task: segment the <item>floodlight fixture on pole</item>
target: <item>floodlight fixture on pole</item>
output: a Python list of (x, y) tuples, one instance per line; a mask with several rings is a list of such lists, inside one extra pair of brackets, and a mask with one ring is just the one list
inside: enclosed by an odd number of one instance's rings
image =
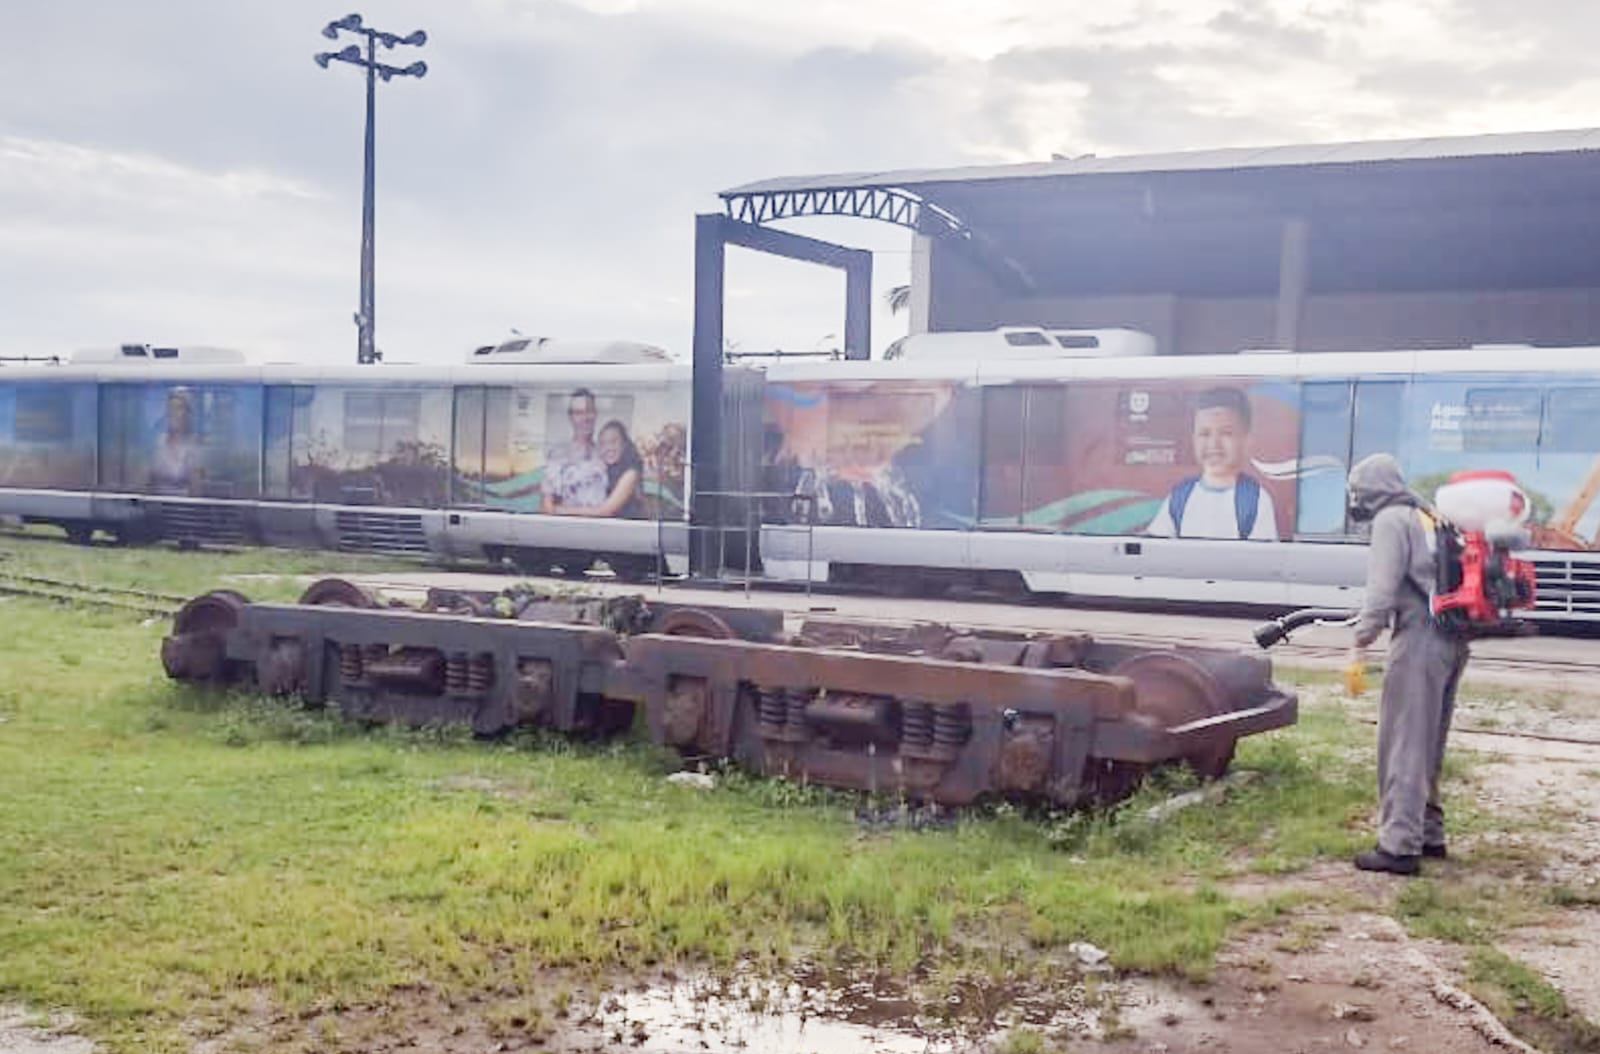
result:
[(375, 345), (374, 191), (375, 183), (375, 86), (378, 79), (388, 82), (394, 77), (424, 77), (427, 71), (426, 62), (419, 61), (400, 67), (378, 62), (375, 49), (381, 44), (386, 50), (401, 46), (423, 46), (428, 38), (421, 28), (403, 36), (367, 27), (357, 12), (327, 23), (321, 32), (324, 37), (337, 41), (342, 31), (366, 37), (365, 55), (359, 45), (351, 44), (336, 52), (320, 52), (313, 57), (317, 65), (325, 70), (333, 60), (361, 67), (366, 71), (366, 118), (365, 125), (360, 307), (354, 318), (358, 331), (358, 364), (376, 363), (380, 358)]

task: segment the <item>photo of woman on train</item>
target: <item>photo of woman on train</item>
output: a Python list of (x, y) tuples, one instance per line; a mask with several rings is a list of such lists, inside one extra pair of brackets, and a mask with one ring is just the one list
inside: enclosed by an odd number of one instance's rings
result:
[(174, 387), (167, 393), (163, 431), (155, 440), (150, 460), (149, 487), (153, 493), (190, 494), (197, 490), (201, 475), (199, 439), (196, 432), (192, 391), (185, 387)]
[(622, 421), (612, 419), (600, 429), (597, 438), (597, 449), (606, 474), (606, 497), (597, 505), (557, 505), (553, 511), (562, 515), (628, 518), (640, 518), (644, 515), (642, 502), (643, 464), (637, 449)]

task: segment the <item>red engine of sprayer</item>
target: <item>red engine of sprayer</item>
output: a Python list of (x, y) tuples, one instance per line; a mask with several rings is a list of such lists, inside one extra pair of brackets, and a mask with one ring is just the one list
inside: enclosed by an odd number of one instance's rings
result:
[(1438, 512), (1436, 559), (1436, 589), (1431, 608), (1440, 625), (1468, 632), (1494, 632), (1519, 625), (1508, 613), (1535, 605), (1535, 571), (1531, 562), (1512, 556), (1513, 550), (1528, 544), (1524, 527), (1530, 511), (1528, 501), (1510, 473), (1488, 470), (1456, 472), (1436, 493), (1435, 506)]

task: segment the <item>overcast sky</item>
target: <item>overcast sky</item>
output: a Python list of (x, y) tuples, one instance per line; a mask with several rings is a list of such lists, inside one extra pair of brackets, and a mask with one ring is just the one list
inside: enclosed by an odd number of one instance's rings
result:
[[(380, 0), (360, 8), (369, 24), (401, 33), (426, 27), (428, 78), (379, 85), (378, 341), (391, 360), (451, 361), (516, 327), (533, 335), (650, 340), (687, 354), (691, 329), (693, 215), (720, 208), (716, 192), (754, 179), (825, 172), (1045, 160), (1053, 153), (1110, 153), (1600, 125), (1599, 7), (1584, 0), (653, 0)], [(329, 46), (317, 31), (352, 0), (3, 0), (6, 61), (0, 64), (0, 354), (50, 353), (128, 341), (237, 345), (263, 357), (354, 361), (363, 93), (356, 68), (317, 69), (310, 55)], [(728, 336), (747, 350), (828, 346), (842, 327), (843, 281), (837, 273), (730, 249)], [(786, 228), (875, 250), (879, 291), (908, 279), (909, 233), (869, 221), (796, 221)], [(905, 329), (880, 307), (873, 337), (878, 348)]]

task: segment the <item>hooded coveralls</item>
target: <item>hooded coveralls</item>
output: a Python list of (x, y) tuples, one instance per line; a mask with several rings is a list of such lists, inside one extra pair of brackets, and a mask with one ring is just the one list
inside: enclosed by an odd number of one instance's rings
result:
[(1439, 799), (1438, 781), (1457, 688), (1468, 657), (1467, 643), (1442, 631), (1431, 618), (1429, 596), (1435, 575), (1429, 535), (1418, 513), (1419, 500), (1407, 489), (1398, 464), (1390, 454), (1375, 454), (1359, 462), (1349, 474), (1350, 507), (1371, 515), (1372, 527), (1364, 603), (1355, 626), (1355, 643), (1363, 648), (1376, 640), (1386, 626), (1392, 629), (1386, 674), (1383, 681), (1378, 736), (1379, 820), (1377, 842), (1379, 849), (1394, 856), (1416, 856), (1426, 846), (1444, 846), (1444, 818)]

